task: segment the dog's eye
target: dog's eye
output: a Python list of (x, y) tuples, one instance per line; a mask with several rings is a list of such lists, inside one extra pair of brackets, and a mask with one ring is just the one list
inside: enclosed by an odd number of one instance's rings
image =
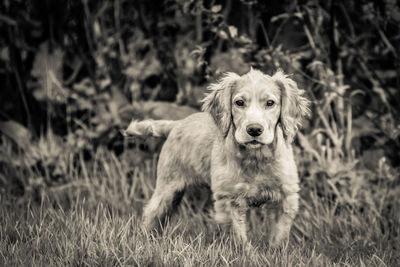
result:
[(240, 106), (244, 106), (244, 104), (245, 104), (243, 100), (236, 100), (235, 103), (236, 105), (242, 107)]
[(272, 100), (268, 100), (266, 104), (269, 108), (270, 107), (274, 105), (276, 103)]

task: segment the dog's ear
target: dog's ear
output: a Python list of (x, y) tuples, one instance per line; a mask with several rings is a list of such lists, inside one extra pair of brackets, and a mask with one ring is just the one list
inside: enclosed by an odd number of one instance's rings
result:
[(295, 81), (287, 77), (283, 72), (279, 70), (279, 71), (272, 76), (272, 78), (277, 84), (281, 89), (281, 110), (280, 119), (284, 136), (286, 140), (286, 142), (291, 143), (293, 140), (299, 127), (300, 127), (303, 119), (310, 114), (309, 106), (310, 102), (308, 99), (303, 96), (305, 90), (300, 90), (297, 85)]
[(220, 80), (213, 84), (209, 85), (208, 89), (210, 92), (202, 101), (202, 111), (209, 112), (213, 117), (216, 123), (222, 131), (224, 137), (226, 137), (228, 133), (231, 123), (231, 105), (232, 89), (235, 85), (236, 81), (241, 77), (234, 73), (230, 72), (225, 74)]

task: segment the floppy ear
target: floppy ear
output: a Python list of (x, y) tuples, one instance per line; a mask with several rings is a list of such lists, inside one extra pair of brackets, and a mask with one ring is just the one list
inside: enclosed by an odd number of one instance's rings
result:
[(213, 117), (216, 123), (221, 130), (225, 138), (228, 133), (231, 123), (231, 103), (232, 89), (236, 82), (241, 76), (231, 72), (225, 74), (220, 80), (213, 84), (209, 85), (208, 90), (211, 91), (203, 100), (202, 111), (210, 113)]
[(309, 106), (310, 102), (308, 99), (303, 96), (305, 90), (300, 90), (297, 86), (296, 82), (286, 76), (283, 72), (279, 70), (279, 71), (272, 76), (272, 78), (278, 85), (281, 89), (281, 110), (280, 119), (283, 132), (286, 142), (291, 143), (293, 140), (299, 127), (300, 127), (303, 119), (310, 114)]

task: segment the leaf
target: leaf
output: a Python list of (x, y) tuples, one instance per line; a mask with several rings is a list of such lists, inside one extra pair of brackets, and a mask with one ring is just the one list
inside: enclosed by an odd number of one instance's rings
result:
[(73, 86), (73, 89), (78, 92), (81, 93), (85, 94), (86, 96), (90, 96), (95, 95), (96, 91), (92, 82), (89, 78), (85, 77), (87, 78), (82, 79), (79, 83), (75, 83)]
[(214, 5), (211, 9), (211, 10), (213, 13), (217, 13), (221, 11), (222, 10), (222, 6), (220, 5)]
[(321, 158), (319, 154), (312, 146), (306, 137), (300, 132), (298, 132), (298, 139), (301, 147), (307, 152), (311, 154), (316, 158), (319, 163), (321, 163)]
[(375, 86), (371, 89), (373, 89), (373, 93), (374, 91), (379, 97), (382, 102), (390, 109), (390, 105), (386, 94), (385, 90), (379, 86)]
[(9, 62), (10, 60), (9, 55), (10, 55), (9, 51), (9, 47), (3, 47), (2, 49), (1, 47), (0, 54), (0, 60), (4, 62)]
[(66, 90), (62, 86), (60, 81), (62, 81), (63, 52), (60, 48), (56, 48), (51, 51), (50, 50), (47, 42), (40, 44), (39, 51), (36, 53), (32, 69), (31, 74), (37, 81), (37, 86), (35, 86), (33, 94), (36, 99), (40, 101), (51, 101), (61, 103), (65, 103), (67, 96)]
[(25, 127), (19, 123), (15, 121), (9, 120), (11, 121), (0, 121), (0, 131), (5, 135), (15, 142), (18, 146), (24, 150), (27, 150), (31, 144), (31, 139), (32, 135), (30, 131)]
[(236, 38), (238, 36), (238, 32), (237, 28), (233, 26), (230, 26), (228, 27), (231, 38)]

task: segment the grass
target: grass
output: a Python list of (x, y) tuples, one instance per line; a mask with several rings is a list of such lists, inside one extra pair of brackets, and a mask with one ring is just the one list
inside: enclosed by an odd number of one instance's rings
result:
[[(366, 206), (363, 210), (341, 207), (320, 197), (311, 189), (303, 189), (300, 213), (296, 219), (289, 246), (282, 250), (270, 250), (265, 242), (267, 238), (268, 222), (255, 213), (266, 214), (264, 210), (253, 211), (250, 217), (252, 243), (257, 249), (246, 250), (236, 243), (229, 228), (217, 226), (206, 213), (192, 209), (194, 202), (186, 198), (179, 209), (179, 214), (172, 219), (160, 236), (144, 231), (139, 224), (142, 206), (151, 195), (154, 182), (155, 159), (149, 159), (139, 166), (132, 166), (131, 159), (135, 153), (118, 158), (106, 150), (100, 149), (93, 155), (92, 161), (84, 161), (82, 156), (74, 158), (65, 156), (63, 164), (67, 167), (65, 182), (50, 186), (44, 182), (33, 183), (24, 177), (25, 194), (21, 197), (15, 197), (2, 190), (0, 212), (0, 266), (187, 266), (395, 266), (400, 260), (399, 246), (400, 242), (400, 212), (396, 208), (378, 214), (374, 208)], [(383, 200), (398, 208), (399, 198)], [(22, 175), (16, 167), (7, 174)], [(34, 170), (24, 176), (39, 175)], [(36, 181), (45, 181), (49, 179), (46, 175)]]

